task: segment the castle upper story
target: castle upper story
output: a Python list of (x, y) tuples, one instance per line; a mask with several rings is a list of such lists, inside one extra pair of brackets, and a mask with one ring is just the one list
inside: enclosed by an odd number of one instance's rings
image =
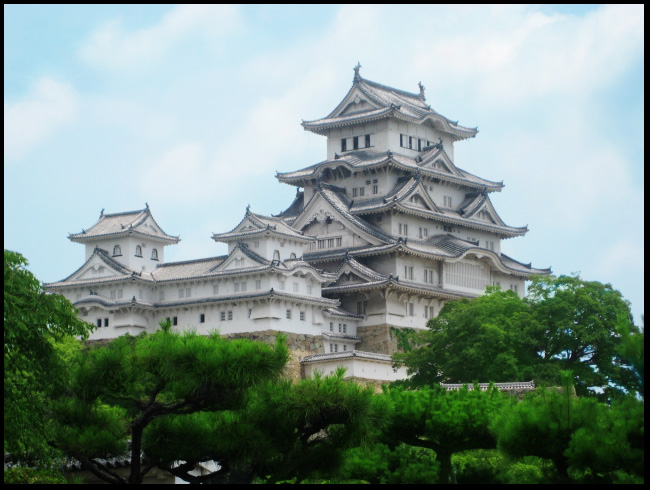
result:
[(364, 79), (359, 74), (360, 65), (357, 65), (352, 86), (344, 98), (330, 114), (323, 118), (302, 123), (305, 130), (327, 136), (327, 160), (334, 159), (351, 151), (364, 150), (380, 153), (389, 151), (396, 154), (411, 158), (415, 158), (431, 147), (438, 146), (453, 160), (454, 149), (453, 145), (457, 141), (473, 137), (478, 133), (477, 129), (462, 126), (435, 111), (426, 102), (423, 85), (419, 83), (420, 93), (416, 94), (400, 90)]

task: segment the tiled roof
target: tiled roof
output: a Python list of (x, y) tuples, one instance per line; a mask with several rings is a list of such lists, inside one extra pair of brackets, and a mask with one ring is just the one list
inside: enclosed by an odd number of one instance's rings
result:
[(301, 362), (306, 363), (335, 360), (350, 358), (355, 358), (378, 361), (389, 362), (393, 363), (391, 355), (354, 350), (348, 351), (333, 353), (316, 354), (303, 358)]
[(357, 343), (363, 340), (359, 337), (349, 335), (340, 333), (336, 333), (327, 331), (322, 331), (323, 337), (335, 340), (347, 341), (351, 341)]
[(355, 314), (344, 309), (339, 306), (327, 308), (323, 311), (327, 316), (332, 317), (336, 317), (356, 319), (363, 319), (363, 315)]
[[(245, 216), (235, 228), (229, 232), (218, 234), (216, 233), (211, 236), (215, 241), (228, 242), (245, 238), (250, 238), (257, 235), (268, 233), (302, 241), (312, 241), (316, 238), (306, 235), (294, 229), (289, 225), (280, 217), (270, 217), (253, 213), (247, 208)], [(239, 227), (246, 221), (250, 222), (254, 227), (240, 231)]]
[(551, 273), (550, 268), (546, 269), (532, 268), (531, 264), (524, 264), (513, 259), (504, 254), (498, 254), (485, 248), (479, 247), (477, 243), (459, 238), (448, 234), (431, 236), (424, 242), (413, 240), (399, 240), (395, 243), (383, 245), (309, 252), (304, 254), (304, 259), (310, 262), (321, 262), (342, 260), (348, 255), (354, 257), (360, 257), (384, 254), (397, 251), (439, 260), (459, 258), (469, 251), (474, 250), (492, 258), (509, 272), (525, 276), (529, 276), (538, 274), (547, 275)]
[[(493, 386), (502, 391), (527, 390), (535, 390), (535, 385), (533, 381), (528, 382), (513, 382), (495, 383), (491, 383)], [(475, 386), (471, 383), (467, 383), (463, 384), (459, 383), (453, 383), (449, 384), (445, 383), (441, 383), (440, 386), (444, 388), (448, 391), (461, 389), (465, 386), (467, 386), (469, 390), (473, 390)], [(485, 391), (490, 387), (490, 383), (483, 383), (478, 383), (480, 391)]]
[[(111, 214), (104, 214), (103, 209), (98, 221), (90, 228), (79, 233), (69, 235), (69, 239), (73, 241), (82, 242), (133, 234), (138, 234), (149, 238), (168, 243), (178, 243), (180, 238), (166, 234), (157, 223), (153, 217), (148, 206), (143, 210)], [(150, 218), (154, 222), (154, 227), (142, 225)]]
[(302, 211), (304, 207), (304, 192), (298, 190), (294, 199), (294, 200), (289, 207), (275, 217), (285, 220), (288, 218), (294, 218), (298, 216)]
[(370, 281), (382, 281), (388, 279), (388, 276), (380, 273), (362, 264), (353, 258), (349, 255), (346, 255), (343, 262), (340, 266), (336, 272), (336, 276), (340, 277), (346, 267), (357, 273), (361, 277)]
[[(326, 117), (318, 120), (308, 121), (303, 121), (302, 125), (307, 130), (323, 134), (331, 127), (347, 125), (352, 123), (370, 121), (386, 117), (394, 117), (408, 121), (421, 122), (428, 119), (439, 129), (451, 134), (457, 140), (475, 136), (478, 132), (476, 128), (467, 128), (443, 116), (431, 108), (425, 101), (423, 91), (418, 95), (383, 85), (363, 78), (357, 74), (351, 88), (338, 106)], [(370, 108), (346, 114), (341, 114), (345, 104), (350, 102), (347, 97), (356, 89), (362, 93), (375, 107)]]
[[(112, 258), (110, 256), (106, 250), (96, 247), (90, 257), (84, 263), (84, 264), (67, 277), (59, 281), (50, 283), (43, 284), (47, 288), (58, 288), (71, 285), (80, 286), (104, 283), (116, 282), (128, 280), (133, 280), (152, 281), (152, 276), (148, 273), (134, 271), (127, 268)], [(94, 279), (76, 280), (70, 280), (88, 265), (91, 261), (96, 259), (96, 258), (121, 275), (117, 276), (112, 276)]]
[[(421, 173), (423, 177), (428, 177), (471, 187), (478, 190), (498, 191), (503, 187), (503, 183), (486, 180), (456, 167), (458, 174), (454, 174), (432, 167), (428, 167), (412, 158), (390, 152), (376, 152), (365, 150), (349, 151), (333, 160), (326, 160), (317, 164), (295, 171), (276, 174), (276, 178), (282, 182), (296, 185), (300, 185), (306, 181), (317, 179), (326, 168), (334, 168), (342, 166), (353, 172), (387, 166), (391, 166), (402, 170)], [(433, 147), (422, 156), (430, 160), (434, 160), (442, 155), (445, 151)]]

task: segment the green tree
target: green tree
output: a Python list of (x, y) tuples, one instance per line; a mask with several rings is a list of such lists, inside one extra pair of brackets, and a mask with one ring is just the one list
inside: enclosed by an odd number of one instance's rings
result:
[[(360, 444), (377, 432), (387, 422), (387, 407), (383, 398), (375, 396), (374, 390), (343, 379), (344, 370), (339, 370), (327, 376), (318, 375), (295, 383), (289, 380), (262, 383), (249, 391), (242, 410), (218, 414), (196, 414), (163, 418), (153, 424), (144, 445), (145, 453), (167, 471), (191, 482), (207, 481), (211, 483), (250, 483), (255, 478), (271, 483), (283, 481), (301, 482), (306, 479), (330, 474), (339, 466), (343, 452), (346, 448)], [(192, 476), (187, 472), (193, 468), (189, 465), (173, 466), (173, 462), (179, 459), (186, 461), (196, 460), (198, 456), (218, 461), (221, 466), (219, 474), (203, 477)]]
[(4, 254), (4, 450), (24, 459), (51, 458), (51, 449), (48, 443), (52, 435), (48, 401), (62, 389), (67, 377), (65, 363), (57, 350), (57, 344), (76, 336), (86, 337), (92, 330), (93, 326), (77, 318), (76, 310), (65, 297), (44, 291), (39, 281), (27, 268), (28, 262), (22, 255), (5, 249)]
[(469, 391), (468, 387), (449, 391), (437, 386), (432, 388), (423, 388), (416, 390), (405, 390), (401, 388), (389, 389), (384, 392), (391, 403), (393, 412), (391, 424), (385, 436), (393, 448), (401, 442), (411, 446), (426, 448), (435, 451), (440, 467), (440, 478), (442, 483), (455, 482), (455, 477), (451, 461), (453, 454), (471, 449), (490, 449), (496, 447), (496, 440), (488, 428), (492, 415), (505, 404), (513, 402), (510, 398), (493, 387), (483, 392), (477, 387)]
[(620, 353), (620, 347), (623, 341), (621, 326), (625, 327), (630, 335), (638, 334), (638, 328), (634, 325), (629, 304), (610, 284), (583, 280), (578, 276), (562, 276), (558, 277), (535, 277), (529, 288), (528, 300), (533, 308), (533, 320), (526, 328), (528, 336), (536, 340), (535, 350), (541, 359), (538, 364), (546, 374), (546, 383), (558, 383), (560, 370), (571, 370), (574, 375), (575, 390), (582, 396), (591, 394), (588, 388), (597, 387), (604, 391), (603, 397), (622, 394), (629, 390), (636, 390), (638, 386), (635, 372)]
[(533, 341), (526, 334), (524, 327), (530, 320), (530, 306), (512, 291), (501, 291), (496, 288), (489, 288), (486, 295), (471, 300), (467, 299), (446, 303), (439, 315), (428, 322), (428, 329), (411, 335), (411, 340), (419, 347), (395, 356), (396, 361), (405, 363), (411, 378), (407, 383), (412, 386), (425, 386), (444, 381), (457, 383), (519, 381), (532, 379), (535, 356)]
[[(576, 389), (580, 395), (601, 394), (602, 399), (630, 391), (643, 391), (643, 335), (633, 323), (628, 302), (611, 286), (592, 281), (585, 281), (576, 276), (534, 277), (526, 299), (519, 298), (514, 292), (488, 288), (486, 294), (478, 298), (447, 303), (436, 318), (430, 320), (425, 331), (409, 334), (416, 347), (394, 357), (399, 362), (403, 362), (412, 376), (406, 385), (415, 387), (440, 382), (490, 382), (534, 380), (538, 384), (559, 385), (561, 369), (574, 372)], [(601, 388), (592, 392), (591, 387)]]
[(586, 475), (598, 481), (611, 480), (613, 473), (620, 470), (630, 474), (643, 476), (644, 458), (643, 428), (644, 424), (643, 403), (630, 396), (627, 400), (615, 401), (611, 408), (593, 398), (576, 397), (572, 384), (572, 373), (563, 371), (563, 385), (561, 389), (539, 389), (525, 397), (521, 403), (506, 407), (492, 420), (490, 427), (497, 437), (499, 450), (512, 457), (536, 456), (550, 460), (554, 464), (559, 480), (582, 479)]
[[(55, 405), (58, 428), (56, 442), (66, 454), (75, 458), (98, 477), (110, 483), (141, 483), (145, 475), (159, 460), (142, 458), (148, 428), (156, 421), (164, 417), (210, 412), (226, 417), (231, 412), (241, 409), (248, 388), (262, 382), (281, 378), (289, 353), (280, 336), (275, 347), (242, 339), (225, 341), (216, 333), (206, 338), (191, 332), (173, 333), (167, 325), (155, 334), (121, 337), (104, 346), (87, 349), (75, 360), (69, 390)], [(110, 456), (121, 456), (128, 452), (131, 458), (130, 473), (126, 479), (102, 464), (101, 459)], [(194, 453), (195, 461), (185, 460), (191, 466), (205, 459), (217, 459), (210, 452), (197, 447)], [(198, 439), (186, 441), (186, 446), (199, 443)], [(192, 428), (186, 435), (197, 434), (195, 423)], [(170, 447), (166, 447), (167, 455), (173, 454)], [(187, 451), (180, 456), (188, 457)]]

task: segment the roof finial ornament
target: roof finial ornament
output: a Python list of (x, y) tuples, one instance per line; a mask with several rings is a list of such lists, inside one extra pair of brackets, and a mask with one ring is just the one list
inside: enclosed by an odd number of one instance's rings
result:
[(425, 89), (424, 85), (420, 82), (418, 82), (418, 84), (420, 91), (420, 96), (424, 101), (425, 99)]
[(248, 204), (246, 208), (246, 213), (248, 214), (250, 211), (250, 204)]
[(361, 77), (360, 76), (359, 71), (362, 66), (359, 61), (356, 66), (354, 68), (355, 75), (354, 76), (354, 80), (355, 82), (359, 81)]
[(148, 211), (149, 207), (148, 202), (145, 202), (145, 209), (147, 209)]
[(103, 217), (105, 208), (102, 208), (100, 215), (100, 218)]

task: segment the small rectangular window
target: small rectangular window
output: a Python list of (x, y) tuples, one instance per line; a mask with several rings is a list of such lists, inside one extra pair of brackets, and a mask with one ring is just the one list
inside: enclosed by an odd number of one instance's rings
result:
[(357, 197), (358, 191), (358, 189), (353, 187), (352, 192), (353, 197)]
[(365, 147), (368, 148), (372, 145), (371, 144), (370, 134), (366, 134), (365, 137)]
[(178, 297), (180, 298), (184, 298), (185, 289), (184, 288), (180, 288), (182, 289), (179, 289), (178, 293)]
[(261, 280), (256, 280), (256, 286), (255, 286), (257, 290), (261, 289)]
[(233, 318), (233, 311), (229, 311), (227, 312), (228, 314), (228, 320), (232, 320)]
[(101, 328), (102, 324), (102, 319), (100, 318), (96, 320), (97, 327), (100, 328)]
[(330, 322), (329, 324), (329, 328), (330, 332), (333, 332), (334, 330), (334, 326), (333, 322)]
[(305, 312), (301, 311), (300, 314), (300, 319), (301, 321), (305, 321)]
[(400, 147), (404, 147), (406, 146), (405, 141), (406, 136), (404, 134), (400, 134)]
[(123, 291), (122, 289), (118, 289), (117, 292), (117, 298), (120, 299), (123, 297)]
[(240, 283), (235, 282), (234, 285), (234, 292), (239, 292), (240, 290)]
[(104, 327), (108, 327), (109, 325), (109, 318), (105, 318), (104, 321)]
[(353, 137), (353, 149), (359, 149), (359, 138), (360, 137), (357, 136)]
[(413, 142), (414, 138), (409, 136), (409, 149), (413, 149)]
[(226, 317), (226, 313), (227, 312), (224, 311), (220, 312), (220, 319), (221, 321), (225, 321)]
[(291, 310), (289, 309), (287, 309), (285, 314), (287, 319), (291, 319)]
[(378, 186), (377, 184), (373, 184), (372, 187), (372, 193), (374, 194), (378, 194)]
[(362, 187), (360, 188), (359, 189), (359, 196), (362, 197), (365, 195), (365, 189), (366, 188)]
[(165, 292), (166, 291), (162, 290), (160, 291), (159, 292), (159, 300), (162, 301), (165, 299)]
[(338, 344), (334, 344), (334, 352), (338, 352)]
[(341, 150), (342, 152), (347, 151), (347, 141), (344, 137), (342, 140), (341, 138)]
[(343, 344), (343, 351), (346, 351), (347, 349), (347, 345), (345, 344)]
[(343, 333), (347, 333), (347, 324), (343, 324)]
[(216, 295), (219, 293), (219, 287), (216, 283), (214, 286), (213, 284), (213, 294)]
[(178, 319), (175, 315), (172, 320), (172, 322), (173, 326), (177, 326), (178, 324)]
[(205, 314), (200, 314), (199, 322), (201, 323), (205, 323)]
[(186, 288), (186, 298), (192, 297), (191, 296), (191, 288)]
[(252, 309), (248, 309), (248, 318), (250, 319), (252, 315)]

